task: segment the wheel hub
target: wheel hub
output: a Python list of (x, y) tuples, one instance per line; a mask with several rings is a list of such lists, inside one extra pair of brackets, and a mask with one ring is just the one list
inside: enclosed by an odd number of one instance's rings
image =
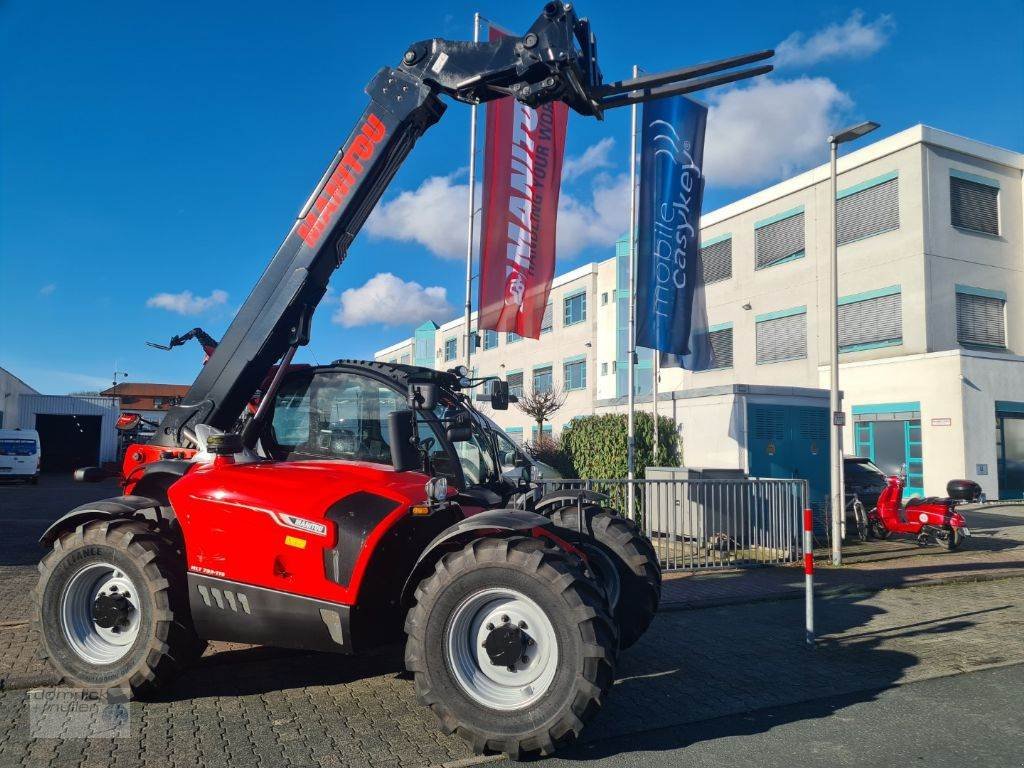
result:
[(518, 626), (508, 623), (497, 627), (489, 632), (483, 644), (489, 660), (491, 664), (508, 668), (513, 666), (523, 658), (523, 654), (526, 639), (523, 630)]
[(94, 602), (92, 612), (93, 620), (98, 627), (105, 629), (122, 628), (128, 626), (130, 614), (134, 611), (134, 607), (125, 595), (115, 592), (108, 594), (100, 594)]

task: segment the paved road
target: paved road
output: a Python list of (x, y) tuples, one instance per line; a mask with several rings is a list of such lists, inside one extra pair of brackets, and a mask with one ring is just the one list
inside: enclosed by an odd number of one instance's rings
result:
[[(148, 766), (245, 765), (253, 768), (291, 766), (384, 767), (429, 766), (470, 758), (461, 740), (438, 733), (432, 715), (417, 704), (398, 648), (385, 649), (377, 656), (353, 658), (219, 644), (157, 701), (131, 704), (131, 737), (114, 740), (29, 740), (27, 733), (26, 692), (11, 687), (54, 683), (51, 670), (31, 657), (37, 642), (24, 623), (37, 550), (11, 546), (18, 529), (23, 542), (64, 509), (116, 489), (69, 485), (58, 504), (31, 488), (0, 488), (0, 653), (0, 674), (10, 689), (0, 695), (0, 766)], [(997, 581), (841, 595), (818, 603), (821, 646), (812, 653), (802, 643), (803, 605), (798, 601), (767, 602), (661, 614), (638, 645), (622, 655), (608, 705), (586, 732), (586, 744), (647, 743), (652, 728), (700, 734), (708, 721), (742, 723), (742, 733), (769, 738), (779, 721), (760, 714), (810, 701), (808, 728), (824, 729), (858, 703), (872, 708), (891, 686), (1024, 661), (1024, 577)]]
[[(681, 766), (717, 768), (794, 768), (858, 768), (862, 766), (905, 768), (914, 764), (934, 768), (962, 768), (966, 766), (1017, 768), (1024, 764), (1024, 664), (919, 682), (882, 691), (870, 702), (857, 697), (839, 696), (676, 727), (590, 743), (544, 763), (545, 768), (566, 768), (584, 763), (591, 768), (677, 768)], [(511, 768), (518, 764), (500, 760), (492, 768)]]

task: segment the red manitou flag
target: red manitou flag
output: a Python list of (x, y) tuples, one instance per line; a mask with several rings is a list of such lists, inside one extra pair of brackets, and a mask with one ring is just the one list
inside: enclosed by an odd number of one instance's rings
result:
[[(553, 102), (534, 109), (508, 97), (487, 103), (478, 312), (478, 329), (512, 331), (524, 337), (539, 338), (543, 317), (555, 270), (556, 221), (568, 112), (568, 107), (562, 102)], [(491, 28), (491, 40), (502, 34)]]

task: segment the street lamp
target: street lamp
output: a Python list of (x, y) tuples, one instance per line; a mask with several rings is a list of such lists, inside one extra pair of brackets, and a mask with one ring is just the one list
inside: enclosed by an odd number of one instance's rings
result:
[(832, 521), (832, 564), (838, 566), (842, 561), (841, 547), (845, 510), (845, 493), (843, 471), (842, 436), (845, 423), (845, 415), (841, 408), (839, 394), (838, 279), (837, 197), (837, 162), (838, 146), (865, 136), (879, 127), (879, 123), (864, 121), (827, 137), (830, 148), (830, 188), (829, 192), (831, 204), (830, 257), (830, 405), (832, 437), (830, 441), (830, 480)]

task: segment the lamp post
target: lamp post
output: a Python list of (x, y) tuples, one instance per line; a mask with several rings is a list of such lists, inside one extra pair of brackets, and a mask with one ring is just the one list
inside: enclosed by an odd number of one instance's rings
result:
[(867, 121), (847, 128), (828, 137), (830, 149), (830, 179), (829, 194), (831, 215), (830, 242), (830, 407), (832, 431), (830, 443), (830, 475), (832, 547), (832, 564), (838, 566), (842, 561), (841, 543), (845, 511), (845, 495), (843, 469), (842, 436), (845, 423), (845, 415), (841, 408), (839, 392), (838, 279), (837, 196), (837, 158), (839, 145), (859, 138), (877, 129), (879, 124)]

